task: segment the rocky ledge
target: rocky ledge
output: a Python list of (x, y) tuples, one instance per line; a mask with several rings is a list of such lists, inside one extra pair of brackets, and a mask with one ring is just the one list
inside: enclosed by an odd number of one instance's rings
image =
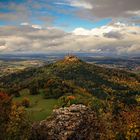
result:
[(61, 62), (66, 63), (77, 63), (81, 62), (80, 58), (79, 60), (78, 57), (71, 55), (67, 55), (69, 56), (65, 56), (64, 60)]
[(73, 106), (57, 109), (55, 109), (51, 118), (40, 122), (38, 123), (33, 124), (32, 129), (32, 133), (31, 140), (90, 140), (99, 139), (98, 127), (98, 122), (93, 111), (89, 108), (83, 105), (71, 105)]

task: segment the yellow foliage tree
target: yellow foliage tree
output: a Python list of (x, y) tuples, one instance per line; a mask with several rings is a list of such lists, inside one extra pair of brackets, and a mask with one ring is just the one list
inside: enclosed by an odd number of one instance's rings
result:
[(18, 106), (15, 104), (13, 104), (11, 109), (11, 113), (9, 115), (9, 121), (6, 131), (8, 139), (9, 140), (27, 140), (29, 136), (30, 132), (30, 122), (28, 121), (26, 112), (24, 108), (25, 107), (19, 106)]

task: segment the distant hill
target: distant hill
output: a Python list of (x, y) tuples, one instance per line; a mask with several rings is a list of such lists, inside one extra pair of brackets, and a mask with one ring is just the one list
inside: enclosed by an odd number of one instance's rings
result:
[[(61, 60), (51, 64), (49, 64), (45, 66), (37, 68), (27, 69), (20, 72), (11, 74), (0, 78), (0, 89), (3, 90), (11, 90), (10, 92), (12, 95), (12, 90), (14, 90), (13, 92), (22, 90), (22, 89), (26, 88), (39, 90), (40, 89), (45, 89), (49, 87), (53, 89), (60, 89), (60, 91), (58, 91), (64, 93), (57, 96), (59, 97), (63, 95), (67, 92), (73, 93), (77, 88), (81, 91), (86, 92), (86, 93), (94, 96), (100, 99), (105, 99), (115, 95), (115, 97), (120, 98), (122, 99), (127, 98), (131, 99), (140, 94), (140, 76), (132, 73), (121, 70), (101, 67), (94, 64), (89, 64), (79, 59), (75, 56), (66, 56), (65, 58)], [(70, 89), (65, 92), (63, 87), (65, 87), (65, 89)], [(52, 81), (54, 82), (50, 82), (50, 80)], [(51, 89), (48, 90), (51, 91)]]

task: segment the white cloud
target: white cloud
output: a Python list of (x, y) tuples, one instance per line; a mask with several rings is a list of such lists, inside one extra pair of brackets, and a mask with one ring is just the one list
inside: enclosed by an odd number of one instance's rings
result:
[(124, 34), (131, 34), (129, 33), (136, 34), (140, 34), (140, 27), (138, 26), (133, 26), (135, 25), (131, 26), (123, 23), (117, 22), (118, 23), (107, 24), (109, 25), (98, 27), (100, 28), (94, 28), (89, 30), (87, 29), (82, 28), (82, 27), (74, 29), (73, 32), (74, 35), (87, 35), (94, 36), (92, 35), (96, 36), (100, 36), (100, 37), (104, 35), (105, 34), (113, 33)]
[(1, 47), (0, 45), (0, 51), (2, 51), (6, 49), (7, 47), (2, 45)]
[(19, 24), (25, 26), (30, 25), (30, 24), (26, 22), (22, 22), (24, 23)]
[(104, 33), (115, 32), (119, 31), (122, 29), (120, 27), (116, 27), (113, 25), (114, 26), (111, 25), (109, 26), (103, 26), (99, 28), (95, 28), (88, 30), (89, 29), (85, 29), (81, 27), (79, 28), (77, 28), (72, 32), (76, 35), (89, 35), (94, 36), (92, 35), (97, 36), (101, 36), (99, 37), (103, 36)]
[(79, 8), (86, 9), (92, 9), (93, 7), (91, 4), (85, 1), (73, 0), (68, 0), (65, 2), (57, 2), (54, 4), (59, 5), (66, 5)]
[(140, 54), (140, 27), (136, 26), (132, 26), (121, 23), (114, 23), (103, 26), (99, 28), (94, 28), (90, 30), (82, 28), (78, 28), (76, 29), (71, 33), (67, 33), (59, 29), (55, 28), (34, 28), (30, 25), (31, 26), (24, 26), (14, 27), (10, 26), (0, 27), (0, 52), (2, 53), (23, 52), (45, 52), (47, 53), (52, 52), (56, 52), (60, 53), (65, 52), (89, 52), (99, 54), (113, 55), (117, 54), (126, 55)]
[(128, 11), (125, 13), (129, 14), (136, 15), (140, 16), (140, 10), (136, 10), (138, 11)]
[(73, 0), (71, 0), (69, 1), (71, 6), (82, 8), (87, 9), (92, 9), (93, 7), (91, 4), (85, 1)]
[(26, 23), (28, 22), (24, 22), (19, 25), (23, 26), (27, 26), (37, 29), (42, 29), (42, 26), (41, 25)]
[(32, 27), (37, 29), (41, 29), (43, 28), (39, 25), (31, 25)]

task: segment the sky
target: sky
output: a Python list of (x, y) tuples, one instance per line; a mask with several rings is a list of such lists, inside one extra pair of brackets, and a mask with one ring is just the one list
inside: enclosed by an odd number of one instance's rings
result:
[(71, 52), (82, 53), (92, 53), (94, 54), (111, 56), (117, 55), (136, 56), (140, 54), (140, 0), (0, 0), (0, 54), (11, 53), (67, 53)]

